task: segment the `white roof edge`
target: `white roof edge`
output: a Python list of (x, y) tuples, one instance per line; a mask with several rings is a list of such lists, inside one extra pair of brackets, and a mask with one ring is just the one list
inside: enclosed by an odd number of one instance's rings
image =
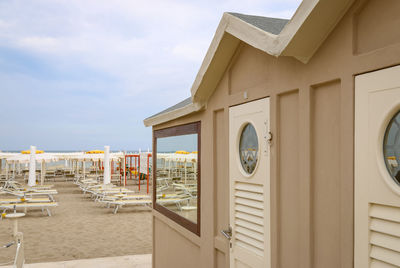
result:
[[(294, 36), (298, 31), (304, 22), (314, 9), (320, 0), (310, 0), (306, 1), (302, 1), (297, 9), (295, 13), (289, 21), (285, 26), (277, 37), (277, 43), (279, 44), (277, 54), (281, 55), (284, 50), (288, 45)], [(307, 63), (302, 60), (299, 60), (305, 63)]]
[[(198, 90), (204, 79), (206, 73), (211, 64), (216, 53), (219, 45), (225, 33), (227, 33), (247, 43), (252, 46), (265, 52), (273, 56), (278, 57), (282, 55), (287, 56), (291, 56), (303, 63), (307, 63), (310, 59), (317, 48), (308, 55), (292, 55), (294, 52), (285, 51), (299, 30), (316, 7), (322, 0), (303, 0), (294, 14), (278, 35), (272, 34), (242, 20), (228, 13), (224, 13), (220, 22), (204, 59), (193, 83), (191, 89), (192, 104), (186, 106), (151, 118), (145, 119), (144, 122), (145, 126), (151, 126), (163, 123), (186, 115), (200, 110), (205, 107), (207, 100), (197, 96)], [(353, 0), (347, 0), (348, 7)], [(334, 5), (334, 0), (329, 4)], [(334, 23), (331, 28), (334, 28)], [(321, 44), (324, 41), (320, 40)]]
[[(192, 95), (192, 99), (196, 102), (196, 93), (213, 58), (220, 42), (225, 32), (226, 32), (244, 41), (250, 45), (276, 57), (280, 56), (297, 32), (301, 26), (313, 10), (320, 0), (303, 0), (293, 16), (278, 35), (272, 34), (254, 26), (228, 13), (224, 13), (213, 39), (190, 91)], [(295, 57), (303, 63), (307, 63), (308, 59), (309, 58)]]
[(249, 44), (272, 55), (275, 55), (277, 50), (276, 43), (277, 35), (272, 34), (262, 30), (228, 13), (224, 13), (209, 48), (203, 61), (193, 84), (191, 88), (192, 99), (196, 100), (195, 99), (195, 94), (198, 88), (201, 83), (206, 72), (215, 54), (219, 44), (225, 32), (230, 34), (242, 40), (246, 40)]
[(245, 40), (249, 44), (273, 56), (279, 57), (293, 37), (320, 0), (310, 0), (308, 1), (303, 1), (298, 8), (293, 16), (285, 26), (279, 35), (274, 35), (256, 27), (228, 13), (224, 13), (210, 46), (203, 61), (199, 71), (191, 88), (192, 99), (196, 100), (195, 96), (198, 88), (203, 78), (205, 73), (213, 58), (225, 31), (241, 40)]
[(143, 121), (145, 126), (147, 127), (156, 125), (161, 124), (186, 115), (199, 111), (203, 108), (204, 108), (204, 105), (200, 105), (197, 103), (192, 103), (183, 107), (152, 117), (148, 118)]

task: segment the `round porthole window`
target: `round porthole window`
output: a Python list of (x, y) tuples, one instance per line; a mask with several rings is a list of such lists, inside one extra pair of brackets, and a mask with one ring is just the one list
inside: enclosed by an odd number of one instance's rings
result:
[(258, 159), (258, 149), (259, 151), (258, 139), (256, 131), (254, 127), (251, 123), (247, 123), (244, 127), (240, 136), (239, 149), (239, 156), (241, 165), (244, 170), (247, 174), (252, 174), (255, 170)]
[(399, 164), (400, 160), (400, 112), (399, 110), (390, 121), (386, 129), (384, 137), (383, 150), (384, 158), (387, 169), (393, 180), (400, 186), (400, 168)]

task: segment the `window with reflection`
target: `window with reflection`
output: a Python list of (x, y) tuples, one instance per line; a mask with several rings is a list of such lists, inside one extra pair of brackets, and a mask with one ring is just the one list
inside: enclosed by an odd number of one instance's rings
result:
[(154, 208), (191, 231), (199, 235), (200, 233), (200, 168), (200, 122), (187, 124), (154, 131), (153, 149), (155, 153), (154, 162), (154, 190), (153, 194)]
[(385, 162), (387, 168), (389, 173), (394, 181), (400, 185), (400, 169), (399, 165), (400, 161), (400, 112), (398, 112), (390, 121), (387, 127), (384, 137), (383, 149)]
[(241, 134), (240, 138), (239, 147), (239, 157), (243, 170), (248, 174), (252, 174), (256, 167), (258, 159), (258, 139), (257, 134), (254, 127), (251, 123), (247, 123), (244, 127)]

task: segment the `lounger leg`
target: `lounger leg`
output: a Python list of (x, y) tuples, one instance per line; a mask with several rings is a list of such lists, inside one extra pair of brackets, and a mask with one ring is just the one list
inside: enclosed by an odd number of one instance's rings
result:
[(45, 209), (47, 210), (48, 216), (52, 216), (51, 213), (50, 209), (49, 208)]
[(119, 206), (120, 205), (115, 205), (115, 207), (113, 213), (114, 214), (116, 214), (118, 210)]

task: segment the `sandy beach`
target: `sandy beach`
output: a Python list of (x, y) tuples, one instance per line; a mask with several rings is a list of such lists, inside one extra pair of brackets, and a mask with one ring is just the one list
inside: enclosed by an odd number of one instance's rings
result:
[[(53, 184), (58, 193), (55, 197), (60, 206), (52, 209), (53, 216), (49, 217), (40, 210), (29, 210), (26, 216), (19, 220), (19, 231), (23, 232), (24, 238), (26, 263), (31, 263), (57, 261), (131, 255), (152, 253), (151, 234), (151, 210), (144, 207), (125, 207), (121, 209), (114, 215), (111, 209), (107, 209), (100, 203), (95, 202), (83, 194), (79, 187), (70, 182), (50, 182), (46, 184)], [(12, 222), (8, 219), (0, 220), (0, 246), (12, 241)], [(7, 249), (0, 248), (0, 265), (12, 261), (15, 253), (15, 245)], [(137, 190), (137, 186), (129, 188)]]

